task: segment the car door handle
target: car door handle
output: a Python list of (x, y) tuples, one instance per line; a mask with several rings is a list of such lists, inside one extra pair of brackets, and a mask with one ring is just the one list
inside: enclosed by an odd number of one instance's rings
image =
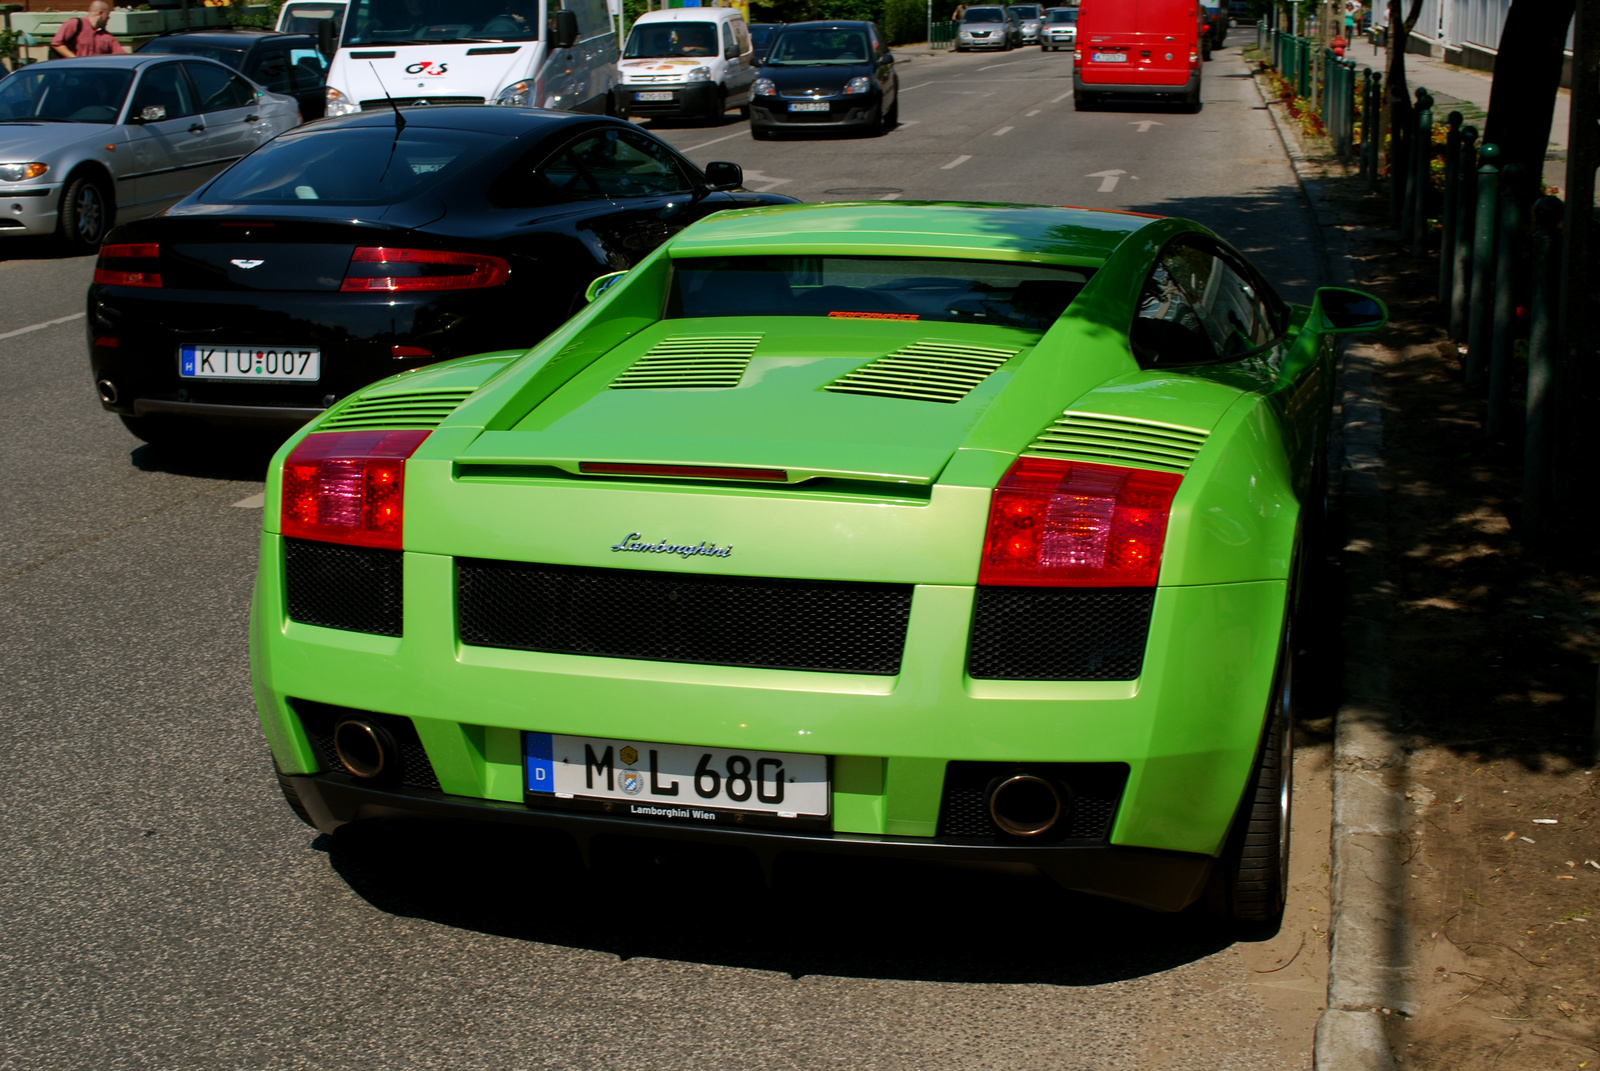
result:
[(252, 114), (244, 117), (243, 122), (248, 124), (257, 122), (259, 118), (257, 115)]
[(198, 122), (193, 124), (188, 128), (189, 132), (196, 132), (194, 133), (202, 132), (206, 129), (203, 123)]

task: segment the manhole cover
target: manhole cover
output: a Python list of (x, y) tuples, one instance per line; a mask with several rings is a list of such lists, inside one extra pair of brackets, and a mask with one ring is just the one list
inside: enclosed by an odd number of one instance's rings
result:
[(882, 197), (886, 195), (904, 193), (903, 189), (890, 187), (857, 187), (853, 188), (839, 188), (825, 190), (823, 194), (856, 197)]

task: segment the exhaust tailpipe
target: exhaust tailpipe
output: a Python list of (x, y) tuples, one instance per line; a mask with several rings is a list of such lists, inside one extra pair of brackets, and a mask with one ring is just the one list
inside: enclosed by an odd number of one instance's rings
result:
[(102, 379), (97, 382), (97, 387), (101, 400), (107, 404), (116, 404), (119, 394), (117, 388), (113, 382), (107, 379)]
[(988, 804), (991, 818), (1002, 831), (1012, 836), (1033, 837), (1045, 834), (1057, 824), (1066, 808), (1061, 789), (1051, 781), (1033, 774), (1020, 773), (1003, 778), (990, 790)]
[(334, 729), (334, 746), (338, 758), (348, 772), (359, 778), (372, 780), (395, 774), (400, 768), (399, 748), (391, 734), (380, 726), (359, 718), (350, 718), (339, 722)]

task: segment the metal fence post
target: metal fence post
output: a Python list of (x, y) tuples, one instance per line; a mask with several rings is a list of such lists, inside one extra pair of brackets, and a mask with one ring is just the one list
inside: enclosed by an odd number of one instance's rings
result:
[(1311, 41), (1307, 38), (1301, 38), (1298, 43), (1301, 52), (1300, 61), (1300, 72), (1301, 86), (1299, 94), (1302, 98), (1310, 98), (1313, 90), (1311, 79), (1312, 52)]
[(1417, 90), (1411, 174), (1408, 188), (1412, 201), (1408, 217), (1411, 224), (1411, 242), (1413, 255), (1419, 257), (1426, 256), (1427, 216), (1426, 205), (1431, 182), (1432, 136), (1432, 112), (1433, 98), (1423, 88)]
[(1501, 168), (1500, 181), (1493, 320), (1490, 348), (1489, 395), (1487, 431), (1493, 442), (1504, 443), (1508, 432), (1511, 389), (1511, 374), (1517, 286), (1516, 271), (1523, 221), (1523, 185), (1526, 179), (1526, 170), (1521, 164), (1511, 163)]
[(1475, 126), (1468, 125), (1461, 128), (1458, 167), (1457, 209), (1453, 225), (1455, 233), (1450, 306), (1450, 336), (1460, 342), (1467, 338), (1477, 191), (1477, 159), (1476, 142), (1479, 134)]
[(1369, 87), (1363, 134), (1363, 148), (1366, 161), (1366, 178), (1369, 191), (1376, 189), (1380, 167), (1381, 153), (1378, 138), (1381, 110), (1383, 103), (1383, 74), (1368, 68), (1366, 74)]
[(1448, 131), (1445, 144), (1444, 157), (1445, 168), (1442, 207), (1440, 216), (1441, 224), (1438, 294), (1439, 305), (1447, 318), (1450, 313), (1456, 235), (1455, 220), (1459, 183), (1459, 167), (1460, 129), (1464, 118), (1459, 111), (1452, 111), (1447, 118)]
[(1535, 225), (1524, 457), (1523, 520), (1528, 531), (1538, 531), (1545, 523), (1545, 493), (1548, 482), (1547, 442), (1549, 437), (1547, 401), (1552, 392), (1561, 276), (1561, 239), (1560, 228), (1564, 207), (1560, 199), (1546, 196), (1535, 202), (1533, 210)]
[(1483, 382), (1487, 369), (1492, 323), (1492, 293), (1499, 182), (1499, 147), (1486, 143), (1479, 152), (1482, 163), (1477, 172), (1477, 199), (1472, 256), (1472, 281), (1468, 322), (1466, 380), (1469, 385), (1477, 386)]
[(1405, 214), (1408, 166), (1410, 153), (1409, 132), (1404, 121), (1405, 103), (1404, 93), (1396, 94), (1396, 86), (1392, 84), (1387, 87), (1389, 115), (1389, 132), (1390, 226), (1404, 234), (1401, 228)]

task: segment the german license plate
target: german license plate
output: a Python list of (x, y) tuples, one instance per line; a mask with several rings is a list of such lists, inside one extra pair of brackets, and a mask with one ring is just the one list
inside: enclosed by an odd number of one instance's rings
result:
[(791, 112), (826, 112), (830, 110), (830, 104), (827, 102), (795, 102), (789, 104), (788, 109)]
[(1103, 52), (1097, 52), (1092, 54), (1092, 62), (1123, 63), (1127, 62), (1127, 56), (1125, 53), (1111, 52), (1107, 53)]
[(564, 799), (624, 801), (624, 815), (715, 822), (717, 811), (761, 812), (779, 818), (826, 817), (831, 802), (827, 756), (723, 749), (524, 732), (525, 787), (529, 793)]
[(249, 379), (288, 381), (317, 381), (320, 377), (320, 349), (309, 348), (220, 347), (185, 345), (180, 347), (180, 377), (187, 378)]
[(673, 100), (673, 93), (669, 91), (648, 91), (646, 92), (636, 92), (635, 97), (636, 101), (641, 102), (665, 102)]

